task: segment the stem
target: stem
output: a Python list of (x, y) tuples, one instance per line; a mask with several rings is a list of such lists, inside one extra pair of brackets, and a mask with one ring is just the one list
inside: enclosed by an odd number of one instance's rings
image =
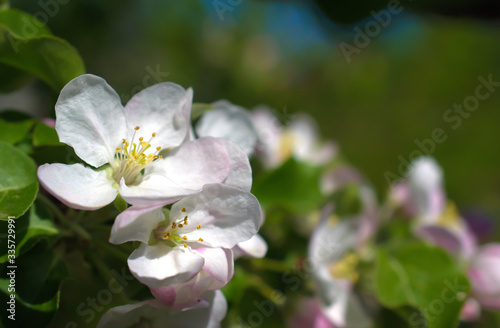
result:
[(47, 207), (49, 211), (52, 211), (61, 224), (70, 228), (71, 230), (84, 239), (89, 240), (91, 239), (91, 237), (86, 230), (76, 223), (67, 218), (57, 206), (48, 198), (44, 194), (38, 193), (38, 199), (41, 203)]

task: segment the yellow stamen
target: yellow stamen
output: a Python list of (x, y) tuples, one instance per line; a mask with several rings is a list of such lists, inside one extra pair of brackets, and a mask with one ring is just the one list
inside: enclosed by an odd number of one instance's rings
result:
[(198, 226), (197, 224), (197, 229), (200, 229), (201, 227), (200, 223)]
[(186, 249), (187, 248), (187, 244), (185, 243), (183, 243), (183, 245)]
[(136, 131), (137, 131), (141, 128), (138, 126), (137, 126), (133, 129)]
[(198, 239), (200, 240), (198, 241), (203, 242), (203, 239), (201, 238)]
[(182, 238), (185, 240), (189, 239), (187, 237), (187, 236), (184, 235)]

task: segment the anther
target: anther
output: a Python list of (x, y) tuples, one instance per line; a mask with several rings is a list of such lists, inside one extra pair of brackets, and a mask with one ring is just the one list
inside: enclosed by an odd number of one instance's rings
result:
[(118, 148), (117, 146), (116, 151), (121, 151), (123, 149), (119, 147)]
[(203, 242), (203, 239), (201, 238), (198, 239), (200, 240), (198, 241)]
[(153, 132), (152, 137), (156, 137), (156, 132)]
[(184, 235), (182, 238), (185, 240), (189, 239), (187, 237), (187, 236)]
[(181, 211), (184, 212), (186, 212), (186, 208), (184, 206)]
[(183, 243), (183, 245), (186, 249), (187, 248), (187, 244), (185, 243)]
[(155, 148), (157, 149), (155, 150), (160, 151), (161, 150), (161, 146), (159, 146)]
[(144, 138), (142, 136), (141, 138), (140, 136), (139, 141), (142, 142)]
[(183, 227), (183, 224), (179, 224), (178, 227), (181, 228)]
[(133, 129), (136, 131), (140, 129), (140, 128), (141, 127), (137, 126)]
[(197, 229), (200, 229), (201, 227), (200, 223), (197, 227)]

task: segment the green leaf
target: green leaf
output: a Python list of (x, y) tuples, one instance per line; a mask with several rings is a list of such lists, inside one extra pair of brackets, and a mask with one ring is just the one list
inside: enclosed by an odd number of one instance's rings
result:
[(0, 175), (2, 178), (0, 181), (0, 220), (7, 220), (9, 216), (19, 217), (24, 214), (34, 201), (38, 190), (38, 184), (36, 174), (36, 167), (32, 159), (14, 147), (4, 142), (0, 142)]
[(38, 20), (26, 13), (12, 9), (0, 11), (0, 62), (23, 70), (40, 78), (50, 85), (54, 90), (59, 91), (68, 82), (72, 79), (80, 75), (85, 73), (84, 65), (82, 60), (75, 48), (65, 41), (61, 39), (51, 35), (50, 31)]
[[(17, 267), (13, 269), (5, 266), (2, 271), (2, 277), (0, 280), (0, 301), (3, 305), (9, 299), (11, 294), (15, 292), (16, 306), (16, 319), (14, 323), (5, 316), (1, 316), (0, 320), (4, 323), (9, 322), (9, 327), (30, 327), (34, 326), (41, 327), (47, 326), (52, 320), (59, 305), (60, 287), (62, 280), (68, 276), (68, 270), (57, 254), (53, 250), (37, 247), (17, 258), (15, 263)], [(10, 285), (10, 277), (7, 275), (10, 270), (15, 270), (15, 285), (13, 289)]]
[(191, 119), (194, 120), (201, 116), (204, 112), (209, 111), (214, 109), (214, 107), (213, 106), (209, 104), (199, 103), (193, 103), (191, 109)]
[(273, 206), (282, 206), (297, 214), (304, 214), (308, 213), (316, 208), (322, 200), (322, 196), (319, 184), (321, 173), (321, 169), (306, 163), (297, 161), (291, 158), (280, 167), (273, 171), (268, 173), (254, 184), (253, 192), (259, 200), (265, 210)]
[(10, 144), (14, 144), (20, 141), (27, 135), (34, 123), (32, 120), (28, 120), (17, 122), (7, 122), (1, 119), (0, 120), (0, 141), (2, 141)]
[(59, 142), (59, 138), (55, 129), (46, 125), (46, 124), (40, 122), (36, 124), (33, 134), (33, 144), (35, 147), (44, 146), (62, 146), (63, 144)]
[[(59, 233), (59, 229), (54, 224), (49, 215), (42, 206), (39, 205), (35, 202), (29, 211), (15, 221), (15, 229), (16, 243), (15, 254), (16, 258), (30, 249), (36, 244), (42, 240), (46, 241), (48, 247), (51, 247), (57, 239)], [(0, 263), (5, 263), (8, 259), (7, 252), (7, 248), (1, 250)], [(7, 236), (7, 225), (2, 225), (2, 229), (0, 231), (0, 235)]]
[[(452, 259), (444, 250), (420, 244), (411, 244), (400, 248), (392, 254), (383, 250), (378, 250), (375, 277), (375, 285), (378, 298), (382, 305), (392, 309), (406, 317), (412, 327), (448, 328), (457, 326), (461, 309), (470, 290), (470, 286), (467, 277)], [(409, 311), (409, 307), (416, 309)]]

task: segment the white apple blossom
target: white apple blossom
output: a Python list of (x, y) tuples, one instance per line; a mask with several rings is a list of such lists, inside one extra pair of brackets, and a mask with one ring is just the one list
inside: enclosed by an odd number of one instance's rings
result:
[(409, 199), (406, 206), (417, 218), (423, 224), (433, 224), (438, 220), (445, 208), (446, 202), (446, 196), (443, 187), (443, 173), (441, 168), (432, 157), (422, 157), (412, 162), (408, 174), (408, 183), (407, 181), (408, 191), (407, 196)]
[(377, 223), (376, 198), (371, 189), (363, 184), (358, 191), (363, 207), (360, 213), (351, 217), (340, 218), (332, 214), (333, 206), (329, 205), (324, 208), (320, 221), (314, 231), (310, 241), (308, 254), (313, 264), (312, 275), (320, 301), (322, 314), (336, 327), (356, 327), (363, 328), (373, 326), (364, 310), (357, 295), (353, 292), (354, 286), (358, 279), (358, 274), (356, 268), (359, 261), (358, 252), (362, 250), (369, 239), (374, 234)]
[(161, 328), (165, 327), (188, 328), (219, 328), (221, 322), (225, 316), (227, 311), (227, 303), (224, 296), (220, 290), (213, 292), (208, 292), (203, 295), (202, 301), (195, 307), (185, 309), (182, 311), (176, 311), (155, 300), (144, 301), (136, 304), (125, 305), (112, 308), (105, 313), (97, 325), (98, 328)]
[[(131, 241), (139, 241), (143, 243), (129, 256), (128, 263), (131, 272), (138, 280), (153, 289), (176, 284), (183, 284), (195, 278), (202, 270), (216, 280), (224, 284), (232, 277), (233, 255), (231, 249), (238, 243), (252, 238), (256, 233), (262, 220), (261, 208), (256, 198), (248, 192), (225, 184), (212, 184), (204, 186), (201, 192), (184, 198), (174, 204), (166, 217), (162, 209), (165, 203), (161, 203), (147, 207), (132, 206), (120, 214), (116, 219), (111, 231), (110, 242), (115, 244)], [(194, 288), (199, 288), (195, 283)]]
[(250, 112), (239, 106), (234, 105), (226, 100), (220, 100), (212, 104), (214, 109), (206, 112), (202, 115), (195, 128), (196, 134), (200, 137), (210, 136), (224, 138), (234, 143), (242, 148), (249, 157), (253, 154), (257, 140), (257, 131), (254, 126)]
[[(156, 202), (158, 198), (167, 199), (172, 202), (182, 197), (199, 191), (204, 184), (223, 182), (229, 174), (231, 161), (227, 150), (220, 140), (207, 138), (182, 143), (187, 139), (192, 98), (192, 89), (186, 90), (174, 83), (161, 83), (145, 89), (134, 96), (124, 108), (117, 93), (102, 78), (87, 74), (73, 79), (62, 90), (56, 105), (56, 128), (60, 141), (72, 146), (78, 156), (91, 167), (80, 164), (67, 165), (63, 164), (46, 164), (41, 166), (38, 171), (39, 180), (44, 187), (62, 202), (73, 208), (93, 210), (105, 206), (114, 200), (118, 192), (128, 203), (145, 205)], [(163, 150), (170, 150), (162, 160)]]
[(234, 262), (232, 250), (221, 248), (194, 248), (192, 251), (202, 256), (205, 261), (201, 271), (190, 280), (183, 283), (172, 284), (156, 288), (150, 288), (153, 295), (159, 301), (171, 308), (179, 310), (188, 307), (194, 306), (201, 301), (201, 295), (208, 291), (218, 290), (223, 287), (232, 279), (234, 272)]
[(337, 149), (335, 144), (331, 142), (321, 142), (318, 135), (318, 130), (317, 126), (312, 118), (305, 114), (301, 114), (294, 116), (284, 127), (276, 116), (266, 107), (257, 107), (252, 112), (252, 118), (255, 128), (257, 129), (259, 140), (257, 147), (257, 152), (264, 164), (269, 168), (277, 167), (291, 157), (308, 162), (314, 165), (324, 165), (336, 155)]

